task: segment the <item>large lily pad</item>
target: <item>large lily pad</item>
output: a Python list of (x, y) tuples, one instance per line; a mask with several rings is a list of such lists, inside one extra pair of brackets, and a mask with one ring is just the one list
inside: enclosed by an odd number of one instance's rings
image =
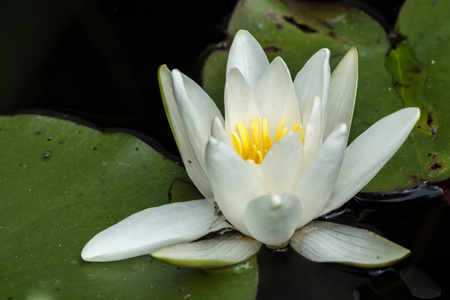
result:
[[(281, 56), (289, 66), (292, 75), (296, 74), (311, 55), (321, 48), (329, 48), (331, 52), (330, 64), (333, 69), (350, 47), (356, 45), (359, 51), (359, 83), (354, 117), (351, 130), (350, 141), (360, 134), (379, 119), (406, 106), (419, 106), (422, 111), (422, 117), (411, 136), (380, 172), (362, 191), (368, 192), (390, 191), (411, 188), (424, 181), (440, 181), (450, 177), (450, 168), (446, 168), (450, 146), (450, 125), (445, 122), (445, 118), (448, 114), (448, 78), (444, 72), (448, 62), (444, 63), (446, 50), (450, 48), (449, 27), (441, 25), (447, 20), (444, 12), (450, 9), (450, 3), (443, 1), (407, 1), (399, 19), (398, 30), (415, 37), (407, 40), (408, 51), (391, 52), (388, 58), (390, 46), (388, 37), (382, 26), (364, 12), (352, 7), (343, 5), (307, 2), (263, 0), (247, 0), (239, 3), (234, 12), (229, 25), (229, 38), (210, 55), (204, 66), (203, 79), (204, 88), (222, 109), (226, 59), (233, 36), (240, 29), (247, 29), (256, 37), (271, 60), (277, 56)], [(399, 86), (399, 79), (394, 73), (393, 65), (398, 66), (400, 71), (406, 71), (415, 65), (422, 67), (429, 73), (416, 75), (412, 80), (413, 92), (403, 93), (401, 89), (405, 84)], [(429, 115), (436, 132), (431, 134)], [(420, 34), (429, 37), (425, 40)]]
[[(0, 293), (3, 297), (13, 299), (91, 299), (95, 298), (112, 299), (150, 298), (159, 299), (186, 299), (191, 297), (197, 299), (246, 299), (254, 297), (256, 290), (257, 267), (254, 259), (239, 266), (224, 271), (211, 274), (201, 270), (170, 266), (146, 256), (110, 263), (88, 263), (81, 260), (80, 253), (85, 243), (98, 232), (140, 210), (169, 202), (169, 190), (173, 182), (189, 180), (183, 168), (175, 164), (138, 139), (123, 133), (107, 134), (71, 122), (48, 117), (24, 115), (0, 118), (0, 244), (1, 278)], [(174, 202), (179, 195), (189, 194), (196, 195), (190, 184), (176, 184), (172, 185), (171, 196)]]

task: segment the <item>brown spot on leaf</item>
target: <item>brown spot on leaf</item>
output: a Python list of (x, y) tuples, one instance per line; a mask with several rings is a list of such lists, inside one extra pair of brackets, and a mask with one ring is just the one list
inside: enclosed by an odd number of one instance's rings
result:
[(327, 22), (326, 21), (322, 21), (321, 24), (325, 26), (327, 28), (331, 30), (333, 29), (333, 26)]
[(438, 170), (442, 168), (442, 167), (443, 166), (438, 163), (434, 163), (430, 166), (430, 170), (433, 171)]
[(278, 53), (282, 51), (282, 49), (274, 46), (272, 47), (268, 47), (264, 48), (264, 51), (270, 53)]
[(314, 29), (296, 20), (291, 16), (284, 16), (283, 18), (289, 23), (295, 26), (303, 32), (308, 33), (317, 33), (317, 30)]
[(278, 15), (277, 14), (273, 9), (268, 9), (264, 14), (265, 18), (271, 22), (276, 23), (278, 24), (282, 22), (282, 18)]
[(436, 129), (433, 124), (433, 121), (432, 112), (429, 112), (427, 116), (427, 124), (430, 128), (432, 135), (435, 135), (436, 133)]
[(413, 73), (417, 73), (417, 74), (422, 72), (421, 68), (419, 67), (421, 66), (415, 65), (411, 67), (410, 71)]
[(423, 182), (423, 180), (417, 175), (414, 174), (409, 177), (412, 181), (413, 181), (415, 185), (417, 185)]

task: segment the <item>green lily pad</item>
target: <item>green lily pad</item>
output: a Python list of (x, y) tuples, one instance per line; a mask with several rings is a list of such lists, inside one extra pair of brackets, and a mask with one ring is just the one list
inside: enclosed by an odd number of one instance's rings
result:
[[(422, 117), (411, 136), (380, 172), (362, 191), (367, 192), (393, 191), (413, 187), (424, 181), (440, 181), (450, 177), (450, 168), (446, 167), (450, 146), (450, 140), (447, 136), (450, 132), (444, 118), (448, 115), (448, 81), (444, 71), (448, 62), (444, 64), (446, 49), (450, 48), (449, 26), (442, 26), (446, 19), (444, 12), (450, 10), (449, 3), (441, 1), (407, 1), (399, 19), (399, 29), (408, 28), (405, 33), (415, 32), (417, 37), (407, 41), (411, 50), (405, 51), (416, 56), (408, 58), (401, 53), (401, 60), (409, 64), (413, 63), (421, 68), (435, 61), (426, 75), (416, 73), (413, 79), (406, 78), (416, 84), (413, 92), (408, 92), (407, 97), (399, 88), (399, 82), (390, 65), (399, 61), (392, 52), (387, 58), (390, 46), (387, 34), (379, 24), (364, 12), (352, 7), (338, 4), (286, 1), (263, 0), (240, 2), (234, 12), (229, 25), (229, 36), (207, 59), (203, 72), (203, 86), (223, 111), (223, 90), (225, 79), (225, 69), (228, 50), (234, 35), (240, 29), (245, 29), (251, 32), (263, 47), (270, 60), (280, 55), (286, 62), (293, 76), (299, 71), (312, 54), (324, 47), (329, 48), (331, 52), (330, 63), (332, 70), (350, 47), (357, 46), (359, 53), (359, 78), (358, 91), (350, 138), (350, 142), (379, 119), (406, 106), (419, 106), (422, 111)], [(425, 47), (422, 43), (427, 39), (420, 40), (420, 33), (433, 32), (434, 39), (429, 37), (430, 42)], [(430, 135), (428, 115), (431, 111), (436, 133)], [(400, 65), (400, 70), (410, 69), (411, 65)], [(428, 8), (432, 3), (439, 14)], [(414, 3), (421, 3), (420, 7)]]
[(211, 274), (199, 269), (179, 268), (165, 264), (147, 256), (109, 263), (86, 263), (79, 256), (86, 242), (100, 231), (136, 212), (149, 207), (169, 203), (169, 190), (172, 185), (172, 195), (196, 195), (189, 184), (180, 185), (171, 183), (189, 181), (184, 169), (167, 159), (137, 138), (122, 133), (106, 134), (71, 122), (43, 116), (20, 115), (11, 117), (0, 117), (0, 243), (1, 278), (0, 293), (6, 299), (89, 299), (97, 298), (110, 299), (152, 298), (159, 299), (232, 299), (246, 299), (254, 297), (256, 290), (257, 267), (255, 258), (245, 263), (247, 271), (243, 271), (238, 267)]
[(421, 169), (414, 174), (419, 180), (438, 181), (450, 178), (450, 170), (448, 166), (450, 162), (450, 130), (448, 122), (450, 114), (450, 105), (448, 101), (450, 97), (450, 86), (449, 75), (450, 61), (447, 56), (450, 51), (450, 25), (447, 21), (450, 2), (446, 1), (423, 1), (412, 0), (406, 1), (399, 14), (396, 24), (396, 30), (406, 39), (389, 52), (386, 65), (396, 82), (396, 89), (405, 105), (410, 106), (414, 105), (420, 107), (422, 112), (421, 120), (416, 124), (421, 127), (411, 135), (414, 143)]

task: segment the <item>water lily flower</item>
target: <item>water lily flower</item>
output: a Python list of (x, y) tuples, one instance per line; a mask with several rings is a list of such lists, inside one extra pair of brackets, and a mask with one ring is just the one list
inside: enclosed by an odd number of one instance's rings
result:
[[(82, 258), (88, 261), (112, 261), (151, 253), (153, 257), (178, 265), (207, 268), (225, 266), (243, 261), (254, 255), (263, 243), (272, 248), (280, 248), (289, 245), (306, 258), (319, 262), (335, 262), (366, 267), (379, 267), (401, 260), (409, 254), (409, 250), (367, 230), (316, 219), (342, 206), (372, 179), (403, 143), (418, 119), (420, 113), (418, 108), (405, 108), (379, 120), (347, 146), (357, 87), (357, 48), (351, 48), (331, 74), (329, 64), (330, 51), (323, 48), (313, 55), (293, 80), (284, 61), (278, 56), (270, 64), (262, 48), (250, 33), (242, 30), (237, 33), (230, 49), (227, 65), (224, 95), (225, 117), (204, 90), (192, 80), (177, 70), (170, 71), (165, 65), (159, 69), (160, 84), (168, 118), (188, 174), (205, 199), (168, 204), (139, 212), (96, 235), (83, 249)], [(207, 234), (225, 228), (233, 228), (233, 233), (219, 234), (215, 237), (196, 241)]]

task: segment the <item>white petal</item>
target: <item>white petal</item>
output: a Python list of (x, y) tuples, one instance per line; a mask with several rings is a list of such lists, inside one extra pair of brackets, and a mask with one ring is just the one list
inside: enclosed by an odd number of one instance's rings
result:
[(339, 128), (328, 137), (299, 182), (296, 189), (295, 193), (300, 200), (302, 208), (302, 217), (296, 228), (299, 228), (305, 225), (315, 218), (319, 217), (321, 212), (328, 202), (331, 195), (340, 170), (347, 143), (347, 126), (343, 123)]
[(99, 233), (95, 236), (87, 243), (82, 252), (82, 258), (87, 261), (114, 261), (147, 254), (159, 248), (183, 242), (189, 242), (199, 238), (214, 230), (217, 230), (223, 227), (216, 223), (219, 219), (213, 201), (205, 199), (191, 201), (174, 203), (147, 209), (132, 215), (118, 223)]
[(236, 228), (244, 234), (249, 235), (244, 223), (244, 214), (248, 203), (263, 194), (263, 188), (253, 173), (247, 166), (245, 162), (234, 149), (227, 145), (219, 142), (211, 137), (206, 149), (206, 158), (207, 172), (217, 204), (228, 221)]
[(225, 129), (228, 135), (231, 137), (231, 131), (236, 129), (236, 123), (239, 122), (243, 123), (247, 126), (249, 126), (255, 117), (259, 117), (259, 111), (254, 92), (253, 91), (241, 73), (238, 69), (231, 69), (228, 74), (227, 81), (226, 81), (224, 97), (225, 113)]
[(316, 97), (320, 98), (322, 102), (322, 121), (325, 118), (326, 104), (328, 100), (328, 96), (330, 80), (330, 71), (329, 60), (330, 52), (328, 49), (324, 48), (315, 53), (306, 63), (302, 69), (298, 73), (295, 78), (294, 83), (295, 92), (299, 103), (299, 110), (302, 115), (308, 106), (310, 106)]
[(292, 194), (285, 194), (281, 195), (265, 195), (255, 199), (248, 204), (245, 214), (245, 225), (253, 237), (261, 242), (271, 246), (277, 246), (282, 245), (290, 239), (295, 230), (301, 215), (301, 207), (300, 202), (296, 196)]
[(324, 132), (324, 137), (328, 136), (335, 128), (338, 124), (345, 123), (350, 128), (352, 120), (356, 95), (358, 76), (358, 53), (356, 48), (352, 47), (340, 62), (333, 72), (331, 76), (329, 94), (326, 113), (327, 119), (325, 120), (326, 124)]
[(341, 170), (332, 195), (330, 204), (321, 214), (327, 213), (339, 207), (345, 203), (366, 185), (379, 171), (398, 149), (409, 135), (420, 115), (420, 110), (417, 108), (405, 108), (385, 117), (377, 122), (354, 140), (348, 147), (345, 154)]
[(227, 76), (231, 69), (236, 68), (240, 70), (240, 71), (246, 79), (252, 89), (255, 89), (257, 83), (269, 63), (265, 52), (253, 36), (247, 30), (239, 30), (236, 34), (230, 49), (227, 64)]
[(296, 124), (300, 122), (300, 116), (298, 106), (298, 104), (289, 70), (283, 60), (277, 56), (267, 68), (258, 82), (255, 91), (256, 98), (259, 106), (259, 110), (261, 118), (268, 117), (270, 126), (272, 130), (268, 130), (272, 137), (275, 133), (276, 128), (281, 120), (286, 119), (285, 125), (290, 129)]
[(299, 253), (303, 256), (315, 262), (333, 262), (369, 268), (377, 268), (386, 266), (397, 262), (406, 257), (410, 251), (374, 233), (367, 230), (339, 224), (335, 223), (314, 221), (306, 226), (298, 230), (291, 239), (291, 246)]
[(292, 131), (288, 133), (276, 143), (273, 146), (266, 155), (258, 171), (258, 177), (263, 187), (266, 194), (274, 194), (293, 193), (300, 177), (300, 171), (304, 163), (303, 148), (302, 142), (297, 133)]
[(184, 163), (187, 172), (189, 176), (201, 193), (207, 198), (212, 197), (212, 191), (206, 174), (206, 170), (203, 165), (203, 157), (199, 158), (198, 157), (190, 140), (183, 122), (180, 115), (179, 108), (175, 99), (173, 88), (172, 75), (168, 67), (164, 65), (160, 67), (158, 74), (159, 81), (163, 102), (173, 134)]
[(201, 268), (219, 268), (245, 261), (257, 253), (261, 246), (261, 243), (251, 238), (246, 237), (239, 234), (229, 234), (212, 239), (202, 240), (197, 242), (173, 245), (155, 251), (151, 255), (156, 258), (163, 261), (179, 266)]
[(305, 145), (304, 143), (305, 151), (305, 167), (309, 166), (310, 163), (320, 148), (322, 144), (322, 123), (321, 116), (322, 118), (321, 106), (321, 102), (319, 98), (317, 98), (313, 101), (310, 115), (306, 123), (304, 123), (305, 129)]
[(224, 126), (223, 121), (219, 118), (217, 117), (213, 119), (213, 122), (211, 128), (211, 134), (214, 138), (223, 143), (225, 143), (233, 147), (232, 142), (230, 137), (227, 133), (224, 128)]
[(177, 70), (173, 70), (172, 75), (175, 99), (187, 134), (199, 162), (203, 169), (205, 169), (204, 157), (206, 144), (211, 134), (211, 125), (214, 118), (217, 117), (223, 121), (223, 117), (215, 104), (202, 88), (189, 78)]

